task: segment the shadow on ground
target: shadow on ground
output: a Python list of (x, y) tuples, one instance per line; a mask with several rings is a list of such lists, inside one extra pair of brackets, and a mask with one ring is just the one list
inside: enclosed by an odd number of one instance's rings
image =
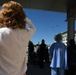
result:
[(28, 66), (27, 75), (50, 75), (50, 69), (49, 65), (51, 64), (48, 63), (44, 63), (44, 68), (42, 69), (40, 69), (38, 65), (29, 64), (28, 62)]

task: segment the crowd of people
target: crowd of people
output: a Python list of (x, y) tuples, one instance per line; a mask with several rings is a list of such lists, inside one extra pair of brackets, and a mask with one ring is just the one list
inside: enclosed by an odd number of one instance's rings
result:
[(35, 52), (33, 43), (31, 42), (29, 43), (28, 48), (28, 62), (32, 63), (33, 64), (39, 65), (40, 68), (43, 68), (44, 66), (44, 62), (49, 62), (49, 52), (48, 47), (45, 43), (45, 40), (43, 38), (41, 41), (41, 44), (36, 47), (38, 48), (34, 47), (36, 48), (36, 52)]
[(33, 45), (29, 45), (29, 47), (28, 44), (28, 43), (30, 39), (34, 34), (36, 30), (36, 29), (33, 23), (28, 18), (25, 13), (21, 4), (17, 2), (13, 1), (8, 1), (10, 2), (5, 3), (2, 5), (2, 9), (0, 11), (0, 75), (26, 75), (27, 68), (26, 55), (26, 51), (27, 47), (28, 46), (29, 54), (30, 62), (34, 63), (36, 62), (42, 70), (43, 67), (44, 69), (44, 61), (47, 62), (49, 62), (49, 53), (51, 57), (51, 59), (50, 66), (49, 66), (51, 69), (51, 75), (76, 75), (76, 45), (74, 39), (69, 40), (69, 45), (67, 46), (63, 43), (62, 42), (62, 35), (60, 34), (55, 35), (55, 39), (54, 37), (55, 42), (51, 45), (50, 50), (50, 52), (48, 52), (48, 48), (46, 44), (45, 45), (45, 40), (43, 39), (41, 40), (41, 44), (39, 46), (37, 50), (37, 53), (34, 52), (34, 47)]
[[(44, 68), (44, 61), (47, 62), (50, 62), (50, 65), (51, 71), (50, 70), (51, 74), (52, 75), (75, 75), (76, 73), (75, 69), (76, 71), (76, 45), (74, 39), (72, 39), (69, 41), (69, 45), (67, 46), (63, 43), (62, 42), (62, 35), (61, 34), (57, 34), (57, 36), (56, 34), (54, 39), (55, 41), (50, 47), (50, 48), (49, 50), (46, 44), (45, 45), (45, 40), (43, 39), (41, 40), (41, 44), (39, 45), (37, 49), (37, 53), (33, 53), (32, 57), (31, 55), (30, 57), (36, 60), (32, 61), (35, 63), (39, 63), (38, 64), (40, 68)], [(49, 58), (50, 55), (51, 57), (51, 63), (49, 59)], [(33, 50), (34, 52), (34, 47)], [(49, 51), (50, 49), (50, 53)]]

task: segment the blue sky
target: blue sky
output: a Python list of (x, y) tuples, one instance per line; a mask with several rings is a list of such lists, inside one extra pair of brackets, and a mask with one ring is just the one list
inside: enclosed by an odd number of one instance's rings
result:
[[(46, 44), (49, 45), (50, 44), (51, 45), (54, 41), (54, 36), (58, 33), (62, 32), (67, 31), (67, 22), (64, 21), (68, 18), (67, 17), (66, 13), (55, 12), (51, 11), (39, 10), (28, 9), (24, 9), (25, 12), (28, 18), (32, 21), (36, 28), (36, 31), (34, 35), (31, 39), (31, 40), (34, 44), (38, 44), (38, 42), (41, 43), (41, 40), (44, 39)], [(75, 29), (76, 31), (76, 26)], [(0, 8), (1, 10), (1, 6)]]
[(34, 35), (31, 39), (31, 41), (35, 44), (39, 43), (37, 42), (41, 43), (41, 40), (44, 39), (45, 39), (45, 43), (48, 44), (52, 44), (54, 41), (54, 35), (58, 33), (63, 32), (67, 30), (67, 22), (65, 22), (65, 21), (67, 17), (66, 18), (66, 13), (55, 12), (49, 11), (39, 10), (25, 9), (25, 12), (29, 19), (31, 19), (31, 20), (35, 26), (36, 27), (36, 31)]

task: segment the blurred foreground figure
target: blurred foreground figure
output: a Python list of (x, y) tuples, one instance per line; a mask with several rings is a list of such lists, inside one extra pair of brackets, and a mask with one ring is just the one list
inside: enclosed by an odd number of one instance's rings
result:
[(62, 40), (62, 36), (63, 35), (59, 34), (55, 36), (55, 40), (56, 42), (51, 45), (50, 50), (50, 54), (52, 58), (50, 66), (51, 68), (51, 75), (64, 75), (65, 71), (66, 68), (67, 70), (67, 49), (65, 45), (61, 42)]
[[(31, 21), (27, 18), (24, 12), (22, 7), (18, 2), (10, 1), (6, 3), (5, 2), (2, 6), (2, 9), (0, 11), (0, 75), (26, 75), (27, 66), (26, 57), (26, 51), (28, 44), (29, 40), (33, 35), (36, 29), (35, 28)], [(27, 23), (28, 27), (26, 30), (25, 28)]]

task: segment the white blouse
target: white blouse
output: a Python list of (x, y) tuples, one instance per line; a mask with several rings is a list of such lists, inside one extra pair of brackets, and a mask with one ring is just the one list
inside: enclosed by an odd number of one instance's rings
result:
[(28, 45), (29, 40), (33, 35), (36, 30), (34, 26), (31, 21), (27, 19), (27, 23), (29, 28), (27, 30), (25, 29), (14, 29), (3, 27), (5, 28), (0, 28), (0, 75), (22, 75), (26, 72), (27, 68), (26, 59), (26, 49)]

